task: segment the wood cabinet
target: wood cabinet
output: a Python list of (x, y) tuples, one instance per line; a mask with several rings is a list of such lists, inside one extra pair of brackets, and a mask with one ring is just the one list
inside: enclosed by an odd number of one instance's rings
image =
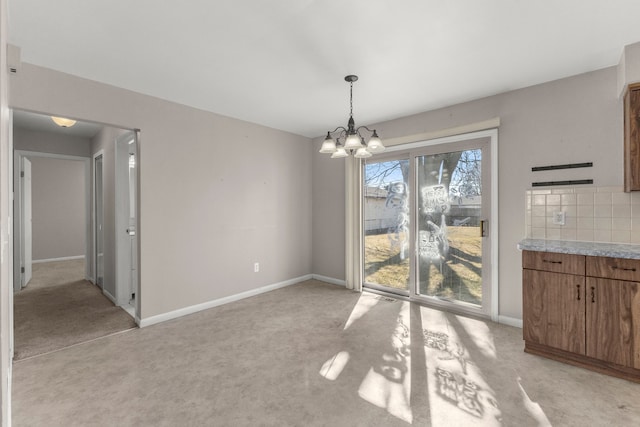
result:
[(628, 86), (624, 96), (624, 191), (640, 191), (640, 83), (635, 83)]
[(638, 317), (636, 312), (636, 326), (634, 331), (634, 324), (633, 305), (638, 306), (638, 283), (588, 277), (587, 281), (586, 320), (586, 328), (589, 332), (586, 350), (586, 355), (593, 358), (616, 364), (640, 369), (638, 346)]
[(585, 277), (581, 276), (533, 270), (524, 270), (524, 280), (527, 284), (523, 290), (523, 299), (526, 312), (523, 328), (523, 336), (526, 341), (581, 354), (585, 354), (585, 323), (584, 300), (583, 295)]
[(640, 382), (640, 260), (636, 260), (541, 252), (523, 251), (523, 335), (525, 342), (525, 351), (616, 376)]

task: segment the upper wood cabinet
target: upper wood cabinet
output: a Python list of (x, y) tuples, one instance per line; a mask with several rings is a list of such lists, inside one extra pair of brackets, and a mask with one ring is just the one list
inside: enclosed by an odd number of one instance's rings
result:
[(624, 98), (624, 188), (625, 192), (636, 191), (640, 191), (640, 83), (636, 83), (628, 86)]

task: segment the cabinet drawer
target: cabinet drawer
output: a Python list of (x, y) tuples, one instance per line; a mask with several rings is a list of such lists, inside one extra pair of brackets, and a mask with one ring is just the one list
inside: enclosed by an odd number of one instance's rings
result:
[(580, 275), (585, 275), (585, 256), (581, 255), (564, 254), (551, 252), (523, 251), (522, 254), (523, 258), (522, 262), (523, 268), (528, 269)]
[(597, 277), (636, 282), (640, 281), (640, 260), (634, 259), (627, 259), (603, 257), (598, 257), (586, 256), (586, 275), (592, 277)]

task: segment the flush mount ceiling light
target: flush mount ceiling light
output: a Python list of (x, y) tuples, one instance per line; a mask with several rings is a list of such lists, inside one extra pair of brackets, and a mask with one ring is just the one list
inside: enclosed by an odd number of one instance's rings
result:
[[(372, 154), (382, 152), (385, 148), (377, 134), (376, 130), (371, 130), (365, 126), (355, 127), (355, 123), (353, 117), (353, 83), (359, 79), (356, 75), (347, 75), (344, 80), (350, 83), (350, 116), (347, 128), (340, 126), (333, 131), (329, 131), (319, 151), (321, 153), (332, 153), (331, 158), (339, 158), (346, 157), (352, 154), (357, 158), (364, 158), (371, 157)], [(367, 143), (360, 132), (364, 129), (372, 134)], [(339, 141), (342, 137), (344, 141), (344, 145)]]
[(74, 120), (66, 118), (51, 116), (52, 121), (55, 123), (59, 126), (65, 128), (74, 126), (76, 124), (76, 120)]

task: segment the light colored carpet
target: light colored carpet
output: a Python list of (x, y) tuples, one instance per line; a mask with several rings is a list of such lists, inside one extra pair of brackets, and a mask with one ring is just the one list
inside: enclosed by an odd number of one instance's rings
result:
[(73, 260), (34, 264), (33, 277), (26, 288), (14, 295), (14, 321), (15, 361), (49, 352), (135, 327), (135, 322), (126, 312), (112, 303), (98, 287), (83, 279), (84, 275), (84, 260)]
[(368, 293), (360, 294), (316, 281), (310, 281), (166, 322), (101, 339), (16, 363), (13, 370), (13, 426), (384, 426), (637, 426), (640, 419), (640, 385), (524, 353), (521, 329), (451, 314), (401, 301), (391, 301)]

